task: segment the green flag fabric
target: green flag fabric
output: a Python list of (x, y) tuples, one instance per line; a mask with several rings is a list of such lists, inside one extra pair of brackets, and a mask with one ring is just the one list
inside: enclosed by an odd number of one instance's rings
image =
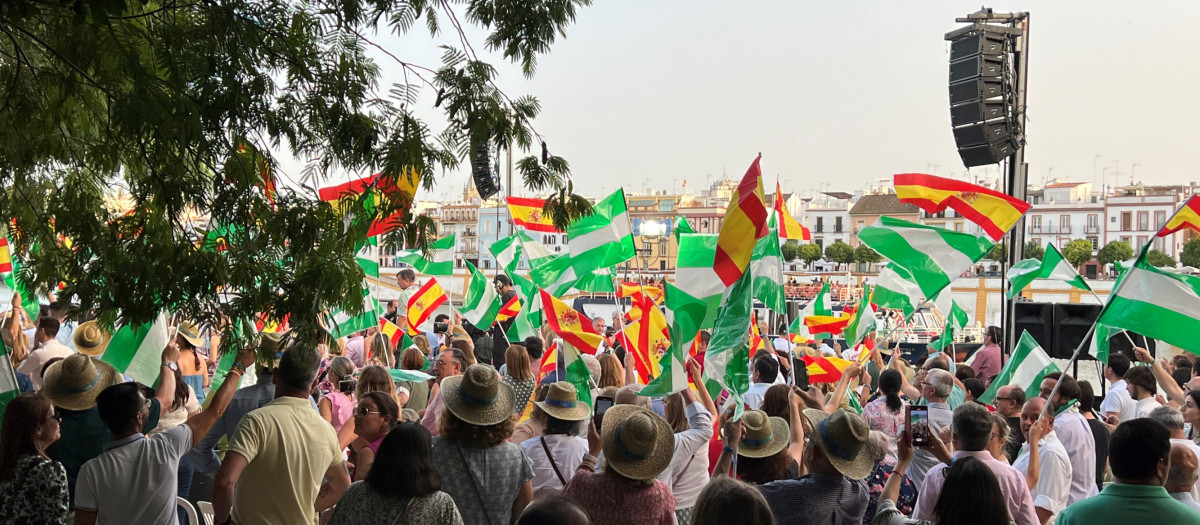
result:
[(338, 308), (332, 311), (333, 323), (333, 328), (331, 332), (336, 338), (345, 337), (357, 332), (378, 326), (378, 320), (381, 315), (381, 309), (378, 303), (371, 295), (366, 280), (361, 287), (362, 313), (355, 315)]
[(488, 330), (495, 321), (501, 307), (498, 294), (493, 283), (482, 274), (473, 264), (468, 261), (467, 265), (471, 278), (462, 303), (458, 310), (462, 317), (473, 324), (480, 330)]
[(778, 232), (775, 215), (771, 214), (768, 225), (769, 233), (755, 243), (750, 262), (750, 271), (753, 276), (753, 296), (760, 301), (768, 308), (779, 314), (786, 314), (785, 283), (782, 268), (782, 257)]
[(167, 313), (163, 312), (154, 320), (146, 324), (137, 326), (123, 326), (114, 333), (105, 352), (101, 355), (101, 360), (111, 365), (118, 371), (133, 380), (148, 386), (153, 386), (159, 377), (163, 351), (170, 340), (169, 326), (170, 320)]
[(716, 254), (717, 234), (692, 234), (684, 233), (679, 236), (678, 258), (676, 263), (675, 284), (682, 291), (688, 295), (706, 303), (706, 315), (701, 324), (701, 329), (713, 328), (725, 287), (713, 268)]
[(1010, 358), (997, 376), (990, 384), (987, 390), (980, 396), (979, 401), (986, 404), (991, 404), (1001, 387), (1008, 386), (1016, 386), (1025, 391), (1027, 397), (1034, 397), (1038, 395), (1041, 382), (1048, 374), (1061, 371), (1027, 331), (1023, 331), (1019, 341)]
[(986, 237), (908, 222), (904, 220), (882, 216), (877, 222), (860, 230), (859, 241), (890, 261), (889, 266), (893, 265), (907, 269), (925, 297), (933, 297), (990, 252), (994, 243)]
[(591, 215), (578, 219), (570, 224), (567, 230), (572, 263), (578, 275), (617, 265), (630, 259), (636, 255), (630, 218), (623, 188), (618, 190), (595, 204)]
[(730, 395), (737, 408), (736, 415), (740, 417), (742, 404), (741, 397), (749, 388), (749, 363), (750, 357), (749, 330), (752, 314), (752, 277), (750, 272), (744, 272), (723, 295), (710, 345), (705, 358), (705, 376), (721, 385)]
[(1076, 288), (1087, 291), (1092, 290), (1089, 286), (1052, 243), (1047, 243), (1042, 260), (1032, 259), (1025, 259), (1018, 262), (1006, 273), (1011, 285), (1005, 296), (1010, 299), (1019, 294), (1024, 288), (1037, 279), (1051, 279), (1063, 281)]
[(535, 284), (545, 289), (552, 295), (559, 297), (565, 295), (574, 288), (579, 278), (573, 265), (571, 256), (565, 254), (551, 257), (532, 269), (529, 273), (530, 280)]
[(639, 395), (660, 397), (688, 388), (688, 379), (685, 365), (689, 348), (693, 341), (706, 314), (706, 304), (682, 291), (673, 284), (666, 283), (665, 301), (671, 313), (670, 330), (670, 346), (660, 361), (661, 374), (640, 390)]
[(678, 243), (679, 235), (686, 233), (695, 233), (695, 230), (691, 226), (686, 217), (680, 215), (675, 217), (672, 227), (672, 234)]
[(427, 275), (440, 276), (448, 276), (453, 275), (455, 260), (454, 254), (456, 243), (456, 234), (451, 234), (432, 243), (428, 259), (418, 250), (401, 250), (397, 252), (396, 256), (399, 261), (412, 265), (420, 272)]
[(1149, 251), (1150, 244), (1146, 244), (1133, 265), (1118, 280), (1096, 324), (1131, 331), (1149, 338), (1157, 339), (1195, 354), (1200, 354), (1200, 338), (1195, 337), (1200, 331), (1200, 277), (1164, 271), (1149, 264), (1146, 259)]

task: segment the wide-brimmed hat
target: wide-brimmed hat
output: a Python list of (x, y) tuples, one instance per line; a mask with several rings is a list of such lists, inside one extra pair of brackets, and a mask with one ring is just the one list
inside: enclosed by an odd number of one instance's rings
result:
[(199, 327), (196, 323), (189, 321), (184, 321), (179, 324), (177, 328), (177, 334), (182, 337), (194, 347), (202, 347), (204, 342), (200, 335), (200, 331)]
[(839, 409), (831, 415), (824, 411), (815, 409), (805, 409), (802, 414), (808, 418), (812, 426), (811, 439), (833, 466), (848, 478), (859, 480), (867, 478), (874, 471), (874, 459), (866, 449), (870, 429), (867, 423), (858, 415)]
[(654, 478), (669, 466), (674, 450), (673, 430), (665, 420), (646, 408), (634, 405), (614, 405), (604, 413), (601, 432), (602, 446), (607, 466), (622, 476), (635, 480), (649, 480)]
[(78, 352), (87, 356), (97, 356), (103, 354), (107, 347), (111, 339), (111, 334), (101, 328), (96, 321), (90, 320), (79, 324), (73, 332), (72, 339), (75, 347)]
[(56, 406), (69, 410), (85, 410), (95, 406), (97, 397), (101, 391), (110, 386), (121, 383), (125, 380), (118, 371), (109, 364), (91, 358), (85, 354), (77, 353), (51, 364), (44, 374), (42, 393)]
[(467, 423), (480, 426), (487, 426), (497, 424), (512, 416), (515, 408), (515, 393), (509, 385), (503, 383), (494, 368), (485, 364), (475, 364), (467, 367), (462, 376), (447, 377), (442, 380), (441, 391), (446, 408), (455, 416)]
[(549, 415), (558, 419), (568, 421), (579, 421), (587, 419), (591, 414), (591, 408), (585, 403), (578, 401), (578, 393), (574, 384), (562, 381), (550, 384), (545, 400), (534, 403)]
[(744, 431), (736, 453), (742, 456), (752, 458), (761, 458), (773, 456), (788, 446), (790, 439), (790, 430), (787, 421), (779, 417), (768, 417), (765, 412), (753, 410), (743, 413), (742, 420)]

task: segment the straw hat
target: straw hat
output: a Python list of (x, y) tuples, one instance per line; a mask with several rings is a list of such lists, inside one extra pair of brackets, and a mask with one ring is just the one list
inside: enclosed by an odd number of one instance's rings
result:
[(788, 423), (780, 417), (768, 417), (765, 412), (753, 410), (743, 413), (742, 420), (744, 431), (737, 451), (738, 455), (750, 458), (761, 458), (773, 456), (788, 446), (790, 438), (790, 431)]
[(94, 360), (86, 355), (77, 353), (51, 364), (44, 374), (42, 391), (55, 406), (69, 410), (85, 410), (95, 406), (97, 397), (101, 391), (110, 386), (121, 383), (124, 379), (119, 372), (110, 365), (101, 361)]
[(615, 405), (606, 411), (602, 422), (601, 437), (603, 450), (607, 467), (625, 477), (635, 480), (649, 480), (654, 478), (669, 466), (674, 450), (673, 430), (664, 419), (645, 408), (633, 405)]
[(479, 426), (487, 426), (501, 423), (513, 414), (515, 407), (515, 393), (511, 387), (503, 383), (494, 368), (485, 364), (475, 364), (468, 367), (461, 376), (444, 377), (441, 384), (441, 391), (446, 408), (454, 415), (465, 422)]
[(189, 321), (184, 321), (179, 324), (177, 328), (177, 334), (182, 337), (194, 347), (202, 347), (204, 342), (200, 336), (200, 330), (196, 323)]
[(103, 354), (111, 338), (111, 334), (101, 328), (95, 320), (79, 323), (72, 335), (73, 342), (78, 352), (87, 356), (97, 356)]
[(812, 441), (835, 468), (847, 477), (858, 480), (865, 479), (873, 472), (875, 462), (866, 448), (870, 430), (868, 424), (858, 415), (839, 409), (831, 415), (824, 411), (813, 409), (805, 409), (802, 414), (808, 418), (813, 429), (810, 435)]
[(587, 404), (578, 401), (577, 389), (573, 383), (558, 381), (551, 384), (544, 401), (535, 402), (535, 404), (549, 415), (558, 419), (566, 421), (581, 421), (587, 419), (591, 414), (591, 409)]

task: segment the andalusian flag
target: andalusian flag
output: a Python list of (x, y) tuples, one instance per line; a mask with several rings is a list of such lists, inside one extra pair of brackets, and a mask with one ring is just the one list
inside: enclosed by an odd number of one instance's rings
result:
[(360, 256), (356, 256), (355, 261), (363, 271), (365, 276), (372, 277), (378, 279), (380, 274), (379, 271), (379, 261)]
[(539, 287), (549, 290), (552, 295), (559, 296), (565, 295), (575, 288), (579, 278), (573, 265), (571, 255), (563, 254), (548, 259), (532, 269), (529, 273), (530, 280)]
[(876, 322), (875, 311), (870, 302), (870, 286), (864, 288), (864, 289), (859, 303), (846, 330), (845, 335), (847, 347), (852, 348), (856, 346), (870, 334), (876, 330)]
[(722, 283), (726, 286), (732, 286), (748, 269), (757, 240), (768, 234), (767, 224), (768, 214), (764, 202), (764, 194), (759, 164), (761, 157), (761, 153), (752, 163), (732, 196), (719, 234), (713, 268)]
[(523, 232), (520, 232), (503, 238), (491, 244), (489, 248), (490, 253), (496, 258), (499, 267), (510, 273), (515, 271), (522, 251), (521, 236), (528, 236)]
[(1110, 341), (1112, 337), (1123, 332), (1121, 328), (1116, 328), (1101, 324), (1097, 324), (1095, 332), (1090, 341), (1089, 346), (1089, 355), (1099, 361), (1107, 364), (1110, 353)]
[(412, 203), (421, 174), (414, 169), (408, 168), (399, 176), (377, 174), (338, 185), (322, 188), (318, 191), (320, 200), (332, 203), (334, 208), (347, 215), (355, 213), (350, 205), (363, 194), (367, 193), (367, 199), (362, 208), (369, 215), (373, 215), (376, 208), (386, 201), (391, 202), (403, 209), (390, 216), (374, 219), (367, 232), (367, 237), (380, 235), (396, 228)]
[(889, 266), (895, 265), (908, 271), (926, 297), (933, 297), (989, 253), (995, 244), (984, 237), (931, 226), (926, 226), (884, 216), (880, 218), (877, 222), (859, 231), (859, 241), (890, 261)]
[(538, 329), (543, 325), (540, 289), (529, 280), (516, 274), (512, 274), (513, 284), (518, 296), (522, 299), (522, 307), (514, 318), (506, 332), (506, 339), (511, 342), (518, 342), (532, 336), (538, 336)]
[(945, 324), (952, 327), (956, 331), (964, 329), (969, 325), (968, 315), (966, 313), (953, 298), (953, 294), (950, 287), (946, 287), (933, 301), (943, 316)]
[(781, 188), (777, 181), (777, 186), (774, 205), (774, 213), (779, 225), (778, 237), (785, 239), (804, 241), (811, 241), (812, 239), (810, 230), (798, 222), (788, 211), (784, 203)]
[(517, 197), (507, 197), (506, 199), (510, 215), (514, 224), (525, 228), (525, 230), (551, 233), (560, 232), (543, 212), (545, 200), (541, 199)]
[(1151, 266), (1146, 260), (1151, 244), (1146, 244), (1133, 266), (1119, 278), (1109, 299), (1096, 322), (1101, 325), (1128, 330), (1152, 339), (1156, 339), (1196, 354), (1200, 354), (1200, 338), (1195, 337), (1200, 331), (1200, 277), (1170, 272)]
[(930, 214), (938, 213), (949, 207), (981, 227), (993, 241), (1000, 241), (1032, 205), (1026, 202), (1000, 192), (966, 182), (924, 174), (896, 174), (894, 180), (895, 191), (901, 202), (914, 204)]
[(170, 340), (170, 318), (166, 312), (162, 312), (154, 321), (138, 326), (123, 326), (114, 333), (106, 351), (101, 355), (101, 360), (111, 365), (118, 371), (137, 382), (147, 385), (154, 385), (159, 377), (163, 351)]
[(456, 233), (433, 242), (430, 246), (429, 256), (425, 257), (420, 250), (401, 250), (397, 252), (396, 256), (399, 261), (412, 265), (420, 272), (427, 275), (442, 276), (453, 276), (455, 261), (454, 253), (456, 244)]
[(1040, 261), (1033, 258), (1022, 260), (1013, 265), (1007, 273), (1007, 279), (1012, 283), (1005, 296), (1010, 299), (1019, 294), (1022, 290), (1036, 279), (1048, 279), (1061, 280), (1074, 287), (1080, 289), (1090, 291), (1090, 287), (1077, 272), (1064, 258), (1057, 248), (1051, 243), (1047, 243), (1044, 255)]
[(584, 274), (579, 277), (574, 284), (574, 288), (581, 292), (600, 293), (613, 293), (615, 289), (616, 272), (615, 267), (608, 267), (595, 270), (589, 273)]
[(485, 331), (491, 327), (500, 311), (499, 296), (492, 282), (483, 275), (469, 260), (466, 264), (471, 277), (468, 287), (465, 292), (462, 306), (458, 310), (465, 320), (469, 321), (479, 329)]
[(728, 391), (736, 407), (735, 417), (740, 418), (742, 407), (741, 397), (750, 387), (749, 375), (750, 347), (748, 326), (752, 317), (752, 280), (749, 272), (744, 272), (723, 295), (710, 345), (705, 358), (704, 376)]
[(427, 381), (435, 377), (422, 371), (394, 368), (389, 368), (388, 370), (389, 374), (394, 382), (408, 382)]
[(581, 275), (620, 264), (632, 258), (636, 255), (630, 218), (623, 188), (618, 190), (595, 204), (593, 214), (576, 220), (568, 228), (569, 242), (572, 264), (577, 274)]
[(685, 216), (679, 215), (674, 220), (672, 226), (672, 233), (678, 242), (679, 236), (684, 233), (695, 233), (695, 230), (691, 226)]
[(721, 303), (722, 295), (726, 289), (714, 268), (718, 236), (710, 234), (682, 234), (679, 238), (679, 250), (676, 264), (675, 283), (682, 292), (706, 303), (706, 316), (700, 325), (703, 330), (714, 326), (717, 311)]
[(666, 318), (648, 297), (643, 295), (638, 306), (643, 314), (638, 320), (627, 325), (622, 332), (622, 337), (625, 349), (634, 356), (635, 368), (643, 384), (649, 383), (651, 377), (656, 377), (660, 374), (659, 363), (660, 357), (666, 350), (669, 344), (669, 329)]
[(448, 301), (448, 296), (435, 278), (429, 278), (418, 290), (410, 296), (407, 308), (407, 318), (409, 325), (408, 329), (410, 334), (421, 334), (421, 326), (432, 317), (440, 305)]
[(1185, 228), (1195, 232), (1200, 233), (1200, 195), (1192, 195), (1171, 218), (1156, 235), (1156, 237), (1163, 237), (1170, 234)]
[(562, 363), (563, 376), (559, 379), (571, 383), (576, 387), (578, 400), (592, 406), (591, 388), (594, 382), (586, 365), (581, 356), (580, 350), (564, 340), (559, 346), (558, 353), (558, 358)]
[(1033, 397), (1038, 395), (1041, 382), (1048, 374), (1061, 371), (1027, 331), (1022, 331), (1019, 342), (997, 377), (993, 379), (988, 388), (977, 400), (982, 403), (991, 404), (1000, 389), (1005, 386), (1016, 386), (1025, 391), (1027, 397)]
[(768, 308), (780, 314), (786, 314), (785, 283), (782, 268), (783, 259), (781, 252), (779, 236), (774, 234), (777, 230), (775, 219), (773, 216), (769, 221), (768, 229), (769, 233), (756, 242), (751, 259), (750, 270), (753, 276), (753, 296), (760, 301)]
[(913, 280), (912, 275), (907, 269), (888, 263), (881, 269), (876, 281), (872, 298), (873, 303), (883, 308), (900, 309), (906, 318), (923, 303), (924, 294), (919, 285)]
[(567, 305), (544, 289), (540, 293), (546, 322), (557, 335), (577, 349), (592, 354), (596, 353), (603, 338), (594, 328), (590, 319)]
[(705, 316), (705, 304), (681, 292), (679, 288), (669, 283), (666, 286), (667, 303), (675, 306), (671, 312), (670, 345), (659, 363), (660, 373), (639, 391), (639, 395), (657, 397), (661, 397), (688, 388), (689, 380), (685, 365), (689, 352), (684, 346), (692, 343), (699, 330), (699, 325)]
[(330, 331), (334, 337), (344, 337), (376, 326), (382, 310), (378, 302), (371, 295), (365, 280), (361, 290), (362, 312), (358, 314), (352, 314), (341, 309), (333, 310), (334, 329)]

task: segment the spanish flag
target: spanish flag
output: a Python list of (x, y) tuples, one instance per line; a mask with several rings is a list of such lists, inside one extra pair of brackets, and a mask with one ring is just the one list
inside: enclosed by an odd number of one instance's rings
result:
[(375, 219), (368, 230), (367, 237), (372, 237), (394, 230), (411, 206), (421, 175), (414, 169), (407, 169), (400, 176), (393, 176), (380, 173), (338, 185), (320, 188), (318, 194), (321, 200), (333, 203), (334, 207), (344, 213), (352, 212), (344, 200), (356, 199), (361, 193), (370, 192), (371, 196), (366, 205), (367, 211), (371, 211), (388, 199), (403, 210), (389, 216)]
[(544, 289), (540, 289), (540, 295), (546, 322), (556, 334), (569, 344), (582, 351), (594, 355), (603, 340), (602, 336), (595, 330), (590, 319), (551, 295)]
[(497, 315), (496, 320), (497, 322), (504, 321), (516, 316), (521, 310), (521, 303), (518, 297), (515, 294), (509, 301), (502, 306)]
[(542, 213), (546, 201), (542, 199), (515, 197), (507, 197), (507, 203), (510, 215), (514, 224), (524, 227), (528, 231), (533, 231), (551, 233), (561, 233), (559, 229), (555, 228), (551, 220)]
[(948, 207), (980, 226), (993, 241), (1000, 241), (1032, 205), (1003, 193), (966, 182), (925, 174), (909, 173), (895, 175), (894, 180), (895, 191), (901, 202), (911, 203), (932, 214), (943, 211)]
[(382, 317), (379, 318), (379, 330), (389, 341), (393, 348), (401, 348), (399, 345), (405, 336), (404, 332), (397, 325)]
[(1183, 205), (1171, 218), (1156, 235), (1156, 237), (1163, 237), (1185, 228), (1200, 233), (1200, 195), (1192, 195)]
[(776, 196), (774, 206), (778, 224), (778, 231), (780, 238), (792, 240), (811, 241), (812, 239), (810, 230), (793, 218), (784, 205), (781, 188), (777, 181)]
[(0, 273), (5, 273), (12, 272), (13, 268), (9, 245), (7, 238), (0, 237)]
[(445, 292), (436, 279), (431, 277), (426, 282), (419, 290), (410, 297), (407, 307), (407, 317), (409, 324), (409, 334), (420, 334), (419, 327), (431, 317), (440, 305), (446, 302), (448, 298)]
[(806, 316), (803, 323), (808, 327), (810, 333), (827, 333), (833, 335), (841, 334), (853, 317), (844, 315), (842, 316)]
[(843, 371), (850, 366), (854, 364), (854, 362), (839, 358), (833, 357), (815, 356), (803, 356), (802, 359), (806, 365), (807, 370), (809, 377), (810, 383), (831, 383), (836, 382), (841, 379)]
[(768, 213), (764, 203), (764, 195), (760, 167), (761, 153), (752, 163), (731, 198), (718, 238), (713, 268), (718, 277), (725, 286), (732, 286), (747, 269), (757, 240), (766, 236), (768, 232)]
[(541, 359), (537, 378), (539, 382), (547, 375), (555, 371), (556, 371), (557, 365), (558, 343), (554, 341), (545, 351)]
[(663, 291), (658, 285), (642, 285), (637, 283), (621, 282), (616, 291), (617, 298), (634, 297), (640, 294), (644, 294), (650, 297), (657, 304), (661, 304), (662, 300), (664, 296)]
[(275, 333), (287, 331), (289, 329), (288, 322), (290, 315), (285, 315), (283, 319), (279, 320), (270, 320), (265, 313), (260, 315), (256, 320), (256, 330), (261, 333)]
[(636, 371), (643, 384), (647, 384), (662, 373), (659, 365), (660, 359), (669, 346), (669, 328), (665, 317), (647, 296), (642, 295), (637, 306), (644, 314), (636, 321), (626, 326), (621, 335), (623, 345), (634, 357)]

